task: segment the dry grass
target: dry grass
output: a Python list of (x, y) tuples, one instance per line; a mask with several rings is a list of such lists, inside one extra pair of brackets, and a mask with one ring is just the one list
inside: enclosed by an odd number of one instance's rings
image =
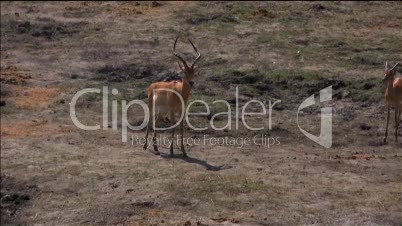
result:
[(27, 80), (32, 78), (27, 71), (21, 70), (16, 67), (12, 66), (4, 68), (2, 66), (1, 70), (1, 74), (0, 81), (2, 83), (11, 84), (15, 84), (20, 85), (24, 83), (26, 83)]
[[(32, 199), (17, 208), (15, 215), (5, 214), (10, 224), (115, 225), (163, 225), (206, 224), (210, 225), (239, 223), (245, 225), (396, 225), (400, 223), (401, 146), (393, 142), (383, 146), (379, 141), (383, 135), (385, 119), (382, 82), (383, 61), (398, 61), (401, 57), (401, 4), (397, 2), (189, 2), (153, 2), (60, 2), (56, 3), (1, 2), (1, 96), (2, 100), (1, 115), (1, 170), (6, 176), (40, 187)], [(218, 99), (229, 100), (233, 109), (235, 86), (240, 85), (240, 105), (253, 98), (265, 102), (275, 99), (283, 100), (273, 112), (274, 122), (273, 129), (260, 132), (281, 139), (281, 145), (268, 148), (256, 145), (240, 148), (207, 145), (188, 147), (189, 159), (161, 157), (143, 151), (139, 145), (122, 144), (120, 130), (82, 131), (71, 123), (68, 104), (75, 92), (83, 88), (116, 88), (120, 92), (114, 96), (109, 93), (110, 102), (116, 100), (119, 107), (122, 100), (146, 99), (145, 91), (150, 83), (169, 77), (178, 65), (171, 52), (174, 39), (179, 33), (181, 37), (177, 47), (186, 59), (193, 60), (194, 52), (185, 38), (190, 37), (202, 53), (191, 98), (206, 100), (211, 106), (211, 112), (216, 113), (227, 109), (211, 103)], [(337, 85), (332, 103), (334, 116), (333, 124), (334, 146), (329, 150), (323, 149), (302, 135), (295, 120), (298, 105), (307, 97), (330, 85)], [(78, 115), (84, 124), (95, 125), (102, 122), (102, 95), (93, 93), (84, 95), (77, 103)], [(319, 134), (320, 107), (305, 109), (300, 118), (302, 127), (312, 133)], [(237, 131), (206, 131), (199, 134), (187, 129), (185, 136), (231, 136), (254, 137), (254, 133), (241, 128)], [(209, 126), (209, 117), (194, 117), (194, 125)], [(267, 124), (266, 118), (249, 118), (248, 123), (254, 125)], [(132, 109), (133, 124), (140, 120), (143, 113)], [(129, 131), (129, 135), (145, 136), (142, 131)], [(216, 124), (222, 125), (227, 122), (221, 118)], [(161, 146), (160, 150), (168, 154), (168, 148)]]

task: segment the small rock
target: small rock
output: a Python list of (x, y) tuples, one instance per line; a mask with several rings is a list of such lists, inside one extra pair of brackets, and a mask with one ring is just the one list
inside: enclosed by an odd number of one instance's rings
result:
[(374, 87), (375, 85), (375, 84), (370, 82), (366, 82), (363, 86), (363, 89), (368, 90)]
[(110, 188), (114, 188), (113, 189), (118, 187), (119, 185), (114, 183), (110, 183), (108, 184), (112, 187)]
[(367, 123), (362, 123), (360, 126), (361, 130), (365, 130), (366, 131), (371, 129), (371, 126), (366, 124)]
[(318, 11), (322, 11), (326, 9), (327, 8), (320, 4), (316, 4), (311, 7), (314, 11), (320, 12)]
[(162, 3), (156, 1), (152, 1), (151, 6), (153, 7), (157, 7), (162, 6)]

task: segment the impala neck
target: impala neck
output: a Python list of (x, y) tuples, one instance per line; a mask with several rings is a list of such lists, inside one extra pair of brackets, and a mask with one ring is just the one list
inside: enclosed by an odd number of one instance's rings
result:
[(190, 83), (190, 81), (187, 77), (186, 74), (184, 77), (183, 75), (182, 82), (182, 93), (184, 101), (187, 102), (192, 87)]
[(394, 89), (393, 86), (394, 77), (393, 79), (392, 77), (388, 79), (387, 83), (387, 87), (389, 90), (393, 90)]

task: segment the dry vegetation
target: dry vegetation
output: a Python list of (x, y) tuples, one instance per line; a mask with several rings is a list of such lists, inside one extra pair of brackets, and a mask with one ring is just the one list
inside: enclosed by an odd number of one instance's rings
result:
[[(384, 61), (401, 62), (401, 38), (402, 6), (397, 2), (85, 2), (1, 2), (1, 224), (100, 225), (212, 225), (227, 224), (260, 225), (401, 225), (401, 159), (401, 136), (398, 144), (391, 138), (386, 146), (381, 142), (385, 126), (384, 86), (381, 82)], [(263, 101), (282, 99), (273, 112), (274, 127), (260, 132), (251, 132), (242, 127), (238, 130), (222, 131), (206, 130), (209, 137), (252, 137), (257, 133), (281, 138), (281, 145), (268, 148), (256, 145), (239, 148), (211, 145), (189, 147), (189, 158), (158, 156), (142, 151), (142, 146), (122, 143), (120, 130), (83, 131), (75, 127), (70, 119), (69, 104), (73, 95), (83, 88), (108, 86), (119, 90), (112, 100), (146, 99), (145, 89), (153, 82), (178, 77), (176, 60), (171, 54), (173, 40), (178, 34), (191, 37), (203, 55), (199, 63), (191, 99), (201, 99), (210, 103), (212, 114), (227, 109), (222, 105), (211, 105), (214, 100), (223, 99), (233, 104), (236, 85), (240, 85), (240, 105), (253, 98)], [(304, 99), (330, 85), (334, 87), (333, 114), (333, 147), (327, 150), (307, 139), (299, 130), (295, 121), (297, 108)], [(101, 122), (102, 95), (88, 94), (77, 103), (78, 115), (83, 123), (93, 125)], [(301, 116), (303, 128), (314, 134), (318, 134), (320, 110), (319, 106), (305, 110)], [(183, 38), (178, 47), (188, 60), (193, 56), (192, 48)], [(139, 109), (131, 109), (129, 120), (134, 125), (143, 119)], [(192, 118), (194, 124), (205, 125), (211, 116)], [(263, 118), (248, 118), (250, 124), (259, 125)], [(199, 137), (204, 135), (187, 129), (186, 136)], [(130, 131), (129, 136), (144, 136), (143, 131)], [(224, 118), (217, 118), (218, 126), (226, 123)], [(161, 151), (168, 153), (167, 145)]]

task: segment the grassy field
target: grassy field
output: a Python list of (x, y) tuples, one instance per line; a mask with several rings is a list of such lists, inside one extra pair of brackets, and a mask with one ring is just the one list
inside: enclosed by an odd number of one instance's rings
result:
[[(7, 225), (216, 225), (401, 225), (402, 137), (395, 143), (392, 119), (388, 144), (382, 142), (386, 121), (383, 78), (385, 60), (392, 64), (402, 61), (402, 4), (397, 2), (179, 2), (1, 2), (1, 223)], [(182, 158), (177, 147), (173, 158), (168, 157), (168, 145), (161, 145), (161, 157), (142, 150), (142, 145), (121, 142), (121, 128), (84, 131), (75, 126), (70, 117), (70, 103), (73, 95), (84, 88), (116, 88), (119, 93), (110, 97), (109, 103), (116, 99), (120, 110), (122, 100), (147, 100), (146, 89), (151, 83), (178, 76), (177, 58), (172, 55), (173, 40), (179, 35), (178, 50), (189, 62), (195, 55), (186, 38), (191, 38), (203, 56), (196, 67), (196, 74), (190, 100), (205, 100), (211, 108), (211, 115), (191, 118), (193, 124), (209, 127), (202, 133), (185, 128), (185, 136), (195, 138), (252, 137), (262, 135), (278, 138), (281, 145), (254, 145), (238, 146), (209, 144), (187, 147), (189, 158)], [(303, 100), (331, 84), (333, 88), (333, 99), (329, 104), (333, 109), (333, 143), (330, 149), (323, 148), (300, 133), (296, 120), (297, 109)], [(260, 131), (250, 131), (242, 125), (236, 130), (215, 131), (208, 125), (212, 115), (227, 110), (225, 105), (212, 103), (216, 100), (226, 100), (234, 110), (236, 86), (240, 92), (239, 101), (242, 106), (249, 100), (259, 100), (268, 106), (269, 101), (282, 100), (272, 111), (273, 128)], [(77, 104), (77, 115), (84, 124), (93, 125), (102, 123), (102, 95), (93, 93), (81, 97)], [(313, 134), (320, 134), (320, 105), (304, 109), (300, 116), (303, 128)], [(140, 124), (143, 118), (141, 108), (131, 108), (128, 117), (130, 124)], [(250, 126), (268, 125), (267, 117), (247, 117)], [(129, 137), (145, 137), (144, 131), (129, 131)], [(215, 122), (220, 127), (227, 123), (225, 117), (218, 117)], [(260, 107), (252, 105), (249, 110), (259, 113)], [(203, 111), (203, 106), (195, 105), (193, 109)], [(170, 138), (169, 131), (161, 134)]]

